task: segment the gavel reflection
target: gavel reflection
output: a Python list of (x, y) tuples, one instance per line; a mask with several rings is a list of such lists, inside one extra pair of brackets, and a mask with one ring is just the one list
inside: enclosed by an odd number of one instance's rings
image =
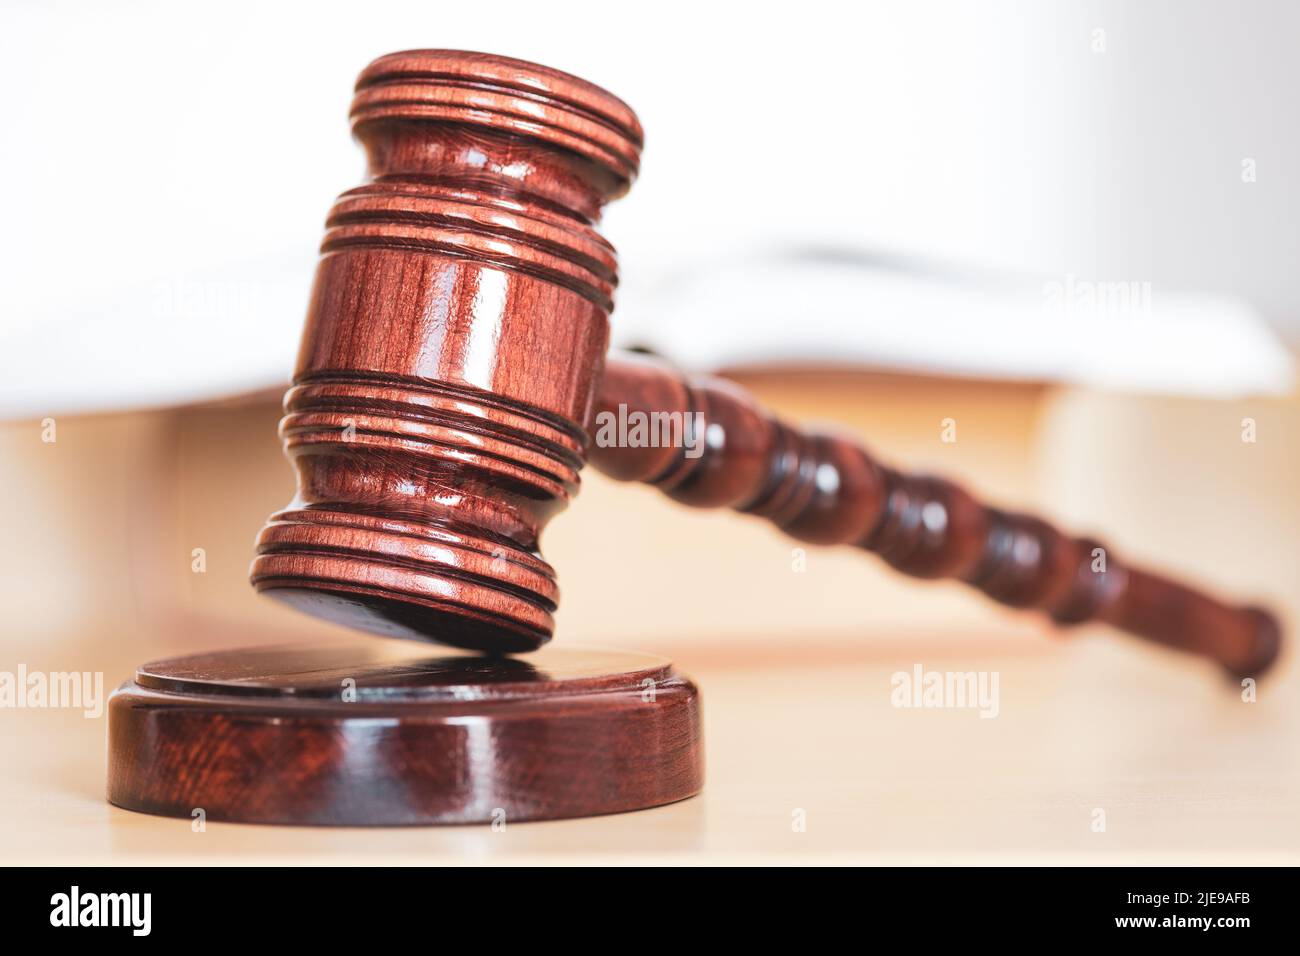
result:
[[(584, 458), (614, 478), (652, 483), (687, 506), (731, 508), (766, 518), (801, 542), (861, 546), (910, 576), (961, 579), (1008, 606), (1041, 610), (1063, 625), (1097, 620), (1165, 645), (1211, 657), (1236, 676), (1259, 676), (1281, 646), (1278, 623), (1262, 608), (1229, 606), (1199, 591), (1127, 564), (1097, 541), (1065, 535), (1033, 516), (988, 507), (943, 478), (903, 474), (877, 462), (851, 439), (782, 424), (733, 383), (713, 378), (685, 378), (650, 358), (605, 358), (616, 271), (615, 252), (594, 228), (604, 204), (626, 192), (637, 172), (643, 132), (632, 110), (611, 94), (567, 74), (507, 58), (449, 51), (415, 51), (382, 57), (361, 73), (352, 108), (353, 131), (367, 152), (370, 181), (340, 197), (330, 215), (281, 435), (298, 472), (298, 495), (261, 531), (250, 577), (257, 588), (320, 616), (378, 633), (503, 653), (535, 649), (550, 639), (558, 593), (554, 571), (539, 555), (540, 530), (574, 495)], [(684, 422), (680, 442), (597, 442), (599, 421), (633, 414)]]

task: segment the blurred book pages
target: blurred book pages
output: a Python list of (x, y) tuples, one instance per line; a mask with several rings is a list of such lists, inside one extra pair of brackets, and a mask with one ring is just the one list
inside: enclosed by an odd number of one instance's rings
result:
[(703, 263), (698, 269), (666, 278), (620, 302), (613, 325), (615, 346), (649, 348), (694, 371), (783, 366), (833, 366), (981, 378), (1070, 384), (1122, 391), (1225, 398), (1288, 392), (1294, 384), (1293, 357), (1277, 335), (1248, 304), (1232, 297), (1169, 291), (1142, 281), (1099, 281), (1070, 276), (1030, 279), (974, 274), (883, 256), (854, 255), (832, 250), (749, 256), (724, 263)]
[[(1294, 382), (1291, 355), (1261, 318), (1242, 301), (1218, 296), (1171, 292), (1139, 282), (1097, 282), (1069, 276), (1041, 281), (980, 276), (894, 259), (833, 252), (747, 255), (725, 263), (706, 263), (622, 290), (613, 321), (614, 346), (650, 348), (687, 369), (707, 371), (753, 367), (820, 366), (1071, 384), (1123, 391), (1225, 397), (1288, 392)], [(294, 366), (314, 256), (303, 254), (211, 267), (200, 274), (162, 277), (88, 303), (52, 290), (39, 313), (23, 313), (2, 328), (4, 373), (0, 378), (0, 417), (11, 418), (188, 404), (284, 387)]]

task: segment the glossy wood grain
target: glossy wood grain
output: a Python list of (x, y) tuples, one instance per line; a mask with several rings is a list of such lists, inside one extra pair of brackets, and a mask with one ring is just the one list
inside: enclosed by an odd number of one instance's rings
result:
[(127, 809), (188, 818), (201, 808), (207, 820), (314, 825), (384, 825), (515, 822), (627, 811), (677, 801), (699, 792), (703, 770), (698, 692), (662, 658), (623, 652), (552, 648), (523, 660), (435, 650), (413, 642), (363, 638), (335, 643), (253, 648), (165, 660), (144, 665), (109, 701), (109, 800)]
[(728, 507), (767, 518), (792, 537), (814, 544), (849, 544), (875, 552), (893, 567), (916, 578), (959, 578), (1005, 605), (1042, 610), (1063, 626), (1098, 620), (1157, 643), (1213, 658), (1236, 677), (1254, 677), (1266, 671), (1280, 651), (1281, 633), (1275, 617), (1261, 608), (1232, 606), (1164, 576), (1130, 566), (1100, 541), (1066, 535), (1035, 516), (984, 505), (955, 483), (932, 475), (908, 475), (879, 463), (855, 440), (832, 431), (794, 428), (771, 415), (733, 382), (702, 376), (684, 378), (660, 361), (639, 355), (608, 360), (593, 420), (670, 415), (691, 422), (702, 437), (698, 457), (688, 453), (687, 444), (592, 444), (591, 463), (617, 479), (653, 483), (678, 502), (697, 507)]
[[(720, 379), (683, 380), (650, 362), (603, 360), (617, 269), (613, 251), (594, 229), (603, 204), (625, 192), (636, 173), (642, 134), (634, 114), (617, 98), (574, 77), (516, 60), (446, 51), (419, 51), (383, 57), (362, 72), (352, 110), (354, 132), (367, 151), (372, 180), (340, 198), (329, 221), (282, 433), (299, 476), (297, 498), (262, 530), (251, 576), (256, 587), (322, 617), (379, 633), (498, 651), (530, 651), (550, 639), (559, 595), (555, 573), (539, 552), (541, 529), (574, 495), (598, 411), (702, 415), (698, 458), (678, 446), (598, 446), (591, 453), (597, 466), (619, 478), (652, 482), (680, 502), (699, 507), (730, 507), (764, 516), (803, 542), (862, 546), (911, 576), (962, 579), (1006, 605), (1044, 610), (1062, 624), (1099, 620), (1163, 644), (1213, 657), (1235, 675), (1256, 676), (1272, 663), (1282, 642), (1275, 618), (1259, 608), (1236, 608), (1154, 573), (1129, 566), (1097, 541), (1065, 535), (1031, 515), (984, 506), (952, 482), (885, 468), (852, 441), (830, 433), (793, 429), (761, 410), (741, 389)], [(617, 559), (617, 542), (593, 542)]]
[(297, 496), (261, 533), (250, 578), (257, 588), (315, 614), (370, 631), (503, 652), (534, 649), (550, 638), (558, 594), (554, 571), (539, 555), (539, 530), (576, 492), (585, 443), (583, 429), (602, 368), (616, 276), (615, 252), (594, 228), (604, 203), (625, 193), (637, 170), (642, 133), (634, 113), (613, 95), (565, 73), (507, 58), (451, 51), (415, 51), (382, 57), (361, 73), (351, 113), (354, 134), (366, 149), (371, 180), (340, 197), (329, 217), (282, 433), (299, 478)]

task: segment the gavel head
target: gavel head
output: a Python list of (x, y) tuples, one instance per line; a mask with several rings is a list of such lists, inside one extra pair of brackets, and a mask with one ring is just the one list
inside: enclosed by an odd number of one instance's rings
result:
[(452, 51), (414, 51), (381, 57), (360, 74), (351, 113), (353, 133), (367, 150), (369, 181), (341, 196), (330, 213), (281, 434), (299, 479), (296, 498), (261, 530), (250, 574), (254, 587), (318, 616), (373, 632), (493, 651), (530, 650), (550, 639), (558, 593), (554, 572), (538, 553), (539, 530), (576, 492), (586, 449), (585, 427), (604, 362), (616, 275), (615, 251), (595, 230), (603, 204), (625, 193), (637, 171), (643, 132), (633, 112), (616, 97), (575, 77), (514, 59)]

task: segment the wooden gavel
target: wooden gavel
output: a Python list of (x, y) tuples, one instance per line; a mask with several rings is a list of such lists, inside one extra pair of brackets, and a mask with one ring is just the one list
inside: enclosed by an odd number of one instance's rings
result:
[[(555, 573), (539, 554), (539, 531), (576, 491), (585, 457), (614, 478), (652, 483), (680, 503), (760, 514), (802, 542), (862, 546), (911, 576), (961, 579), (1006, 605), (1043, 610), (1061, 625), (1098, 620), (1161, 644), (1209, 656), (1237, 677), (1259, 676), (1280, 648), (1280, 626), (1263, 608), (1230, 606), (1187, 586), (1127, 565), (1095, 540), (1066, 536), (1038, 518), (985, 506), (950, 481), (892, 471), (850, 439), (782, 424), (735, 384), (716, 378), (684, 378), (649, 358), (605, 358), (617, 265), (613, 250), (594, 228), (604, 204), (626, 193), (638, 169), (643, 132), (634, 113), (616, 97), (575, 77), (519, 60), (453, 51), (415, 51), (380, 57), (360, 74), (351, 114), (354, 133), (366, 149), (371, 180), (341, 196), (330, 214), (282, 434), (298, 474), (298, 497), (260, 533), (250, 578), (257, 588), (325, 618), (375, 632), (497, 652), (531, 651), (550, 639), (558, 596)], [(677, 426), (671, 441), (604, 441), (596, 424), (612, 415)]]

